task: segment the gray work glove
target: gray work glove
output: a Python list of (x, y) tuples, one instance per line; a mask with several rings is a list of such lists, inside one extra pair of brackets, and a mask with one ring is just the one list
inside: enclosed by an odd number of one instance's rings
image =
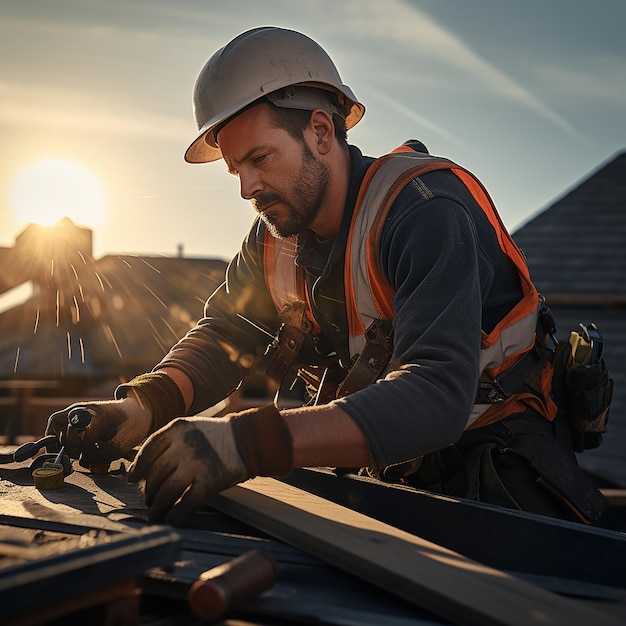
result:
[[(152, 412), (148, 404), (139, 402), (135, 395), (119, 400), (90, 402), (73, 404), (49, 416), (45, 434), (54, 434), (65, 447), (65, 452), (70, 458), (78, 459), (82, 466), (104, 465), (122, 457), (134, 447), (142, 443), (151, 431)], [(68, 423), (68, 415), (72, 410), (80, 407), (87, 410), (91, 417), (88, 425), (83, 428), (76, 428)]]
[(228, 415), (222, 418), (191, 417), (177, 419), (150, 436), (141, 447), (128, 473), (128, 481), (133, 482), (144, 481), (145, 504), (150, 507), (149, 518), (152, 523), (166, 522), (172, 524), (185, 518), (222, 490), (256, 476), (283, 476), (289, 474), (292, 468), (293, 446), (291, 435), (279, 411), (272, 405)]
[[(139, 375), (130, 381), (119, 386), (115, 391), (115, 400), (81, 403), (76, 403), (50, 416), (45, 434), (54, 434), (65, 447), (65, 452), (72, 458), (79, 459), (80, 464), (86, 467), (105, 465), (125, 455), (134, 447), (142, 443), (149, 434), (165, 424), (171, 419), (185, 414), (185, 402), (180, 389), (173, 379), (164, 372), (157, 371)], [(75, 408), (85, 408), (90, 414), (91, 418), (87, 427), (80, 428), (68, 424), (69, 413)]]

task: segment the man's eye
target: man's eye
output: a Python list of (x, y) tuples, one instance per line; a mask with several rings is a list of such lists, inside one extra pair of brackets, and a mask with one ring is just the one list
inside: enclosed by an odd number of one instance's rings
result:
[(261, 154), (263, 155), (255, 156), (253, 160), (255, 164), (259, 164), (264, 161), (267, 155), (265, 154)]

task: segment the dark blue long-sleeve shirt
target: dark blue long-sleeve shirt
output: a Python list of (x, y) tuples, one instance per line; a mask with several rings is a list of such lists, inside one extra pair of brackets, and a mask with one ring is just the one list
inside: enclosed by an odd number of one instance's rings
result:
[[(489, 332), (522, 296), (515, 268), (500, 249), (495, 231), (467, 189), (451, 171), (443, 170), (429, 173), (408, 184), (394, 202), (382, 232), (380, 246), (381, 266), (394, 291), (394, 347), (389, 374), (375, 384), (335, 402), (354, 418), (367, 437), (376, 462), (382, 466), (407, 460), (436, 450), (455, 441), (465, 429), (478, 386), (481, 331)], [(226, 282), (210, 297), (205, 306), (205, 317), (178, 343), (155, 369), (171, 365), (184, 371), (194, 383), (194, 401), (190, 413), (196, 413), (218, 402), (235, 389), (266, 347), (279, 325), (274, 303), (267, 290), (263, 270), (264, 225), (257, 218), (240, 251), (228, 267)], [(373, 159), (365, 157), (351, 145), (351, 175), (342, 224), (334, 240), (320, 241), (311, 230), (302, 234), (296, 263), (304, 268), (312, 311), (323, 332), (317, 339), (318, 351), (335, 352), (345, 367), (349, 364), (347, 321), (343, 281), (343, 267), (349, 225), (361, 181)]]

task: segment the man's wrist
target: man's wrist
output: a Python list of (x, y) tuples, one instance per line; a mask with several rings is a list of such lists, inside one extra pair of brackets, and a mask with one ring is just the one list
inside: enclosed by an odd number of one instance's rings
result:
[(117, 387), (114, 394), (116, 399), (121, 399), (133, 396), (139, 405), (150, 410), (152, 418), (151, 431), (157, 430), (169, 422), (173, 418), (185, 415), (185, 402), (181, 391), (177, 385), (167, 374), (158, 371), (140, 375)]
[(287, 425), (277, 408), (271, 405), (250, 409), (234, 414), (231, 419), (236, 445), (250, 476), (286, 476), (290, 474), (293, 468), (293, 441)]

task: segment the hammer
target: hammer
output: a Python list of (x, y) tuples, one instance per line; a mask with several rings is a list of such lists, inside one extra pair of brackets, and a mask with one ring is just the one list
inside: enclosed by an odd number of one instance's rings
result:
[(276, 579), (276, 566), (272, 558), (258, 550), (252, 550), (230, 561), (202, 573), (189, 590), (187, 598), (191, 609), (195, 616), (204, 620), (214, 620), (223, 615), (230, 610), (260, 594), (271, 587)]

